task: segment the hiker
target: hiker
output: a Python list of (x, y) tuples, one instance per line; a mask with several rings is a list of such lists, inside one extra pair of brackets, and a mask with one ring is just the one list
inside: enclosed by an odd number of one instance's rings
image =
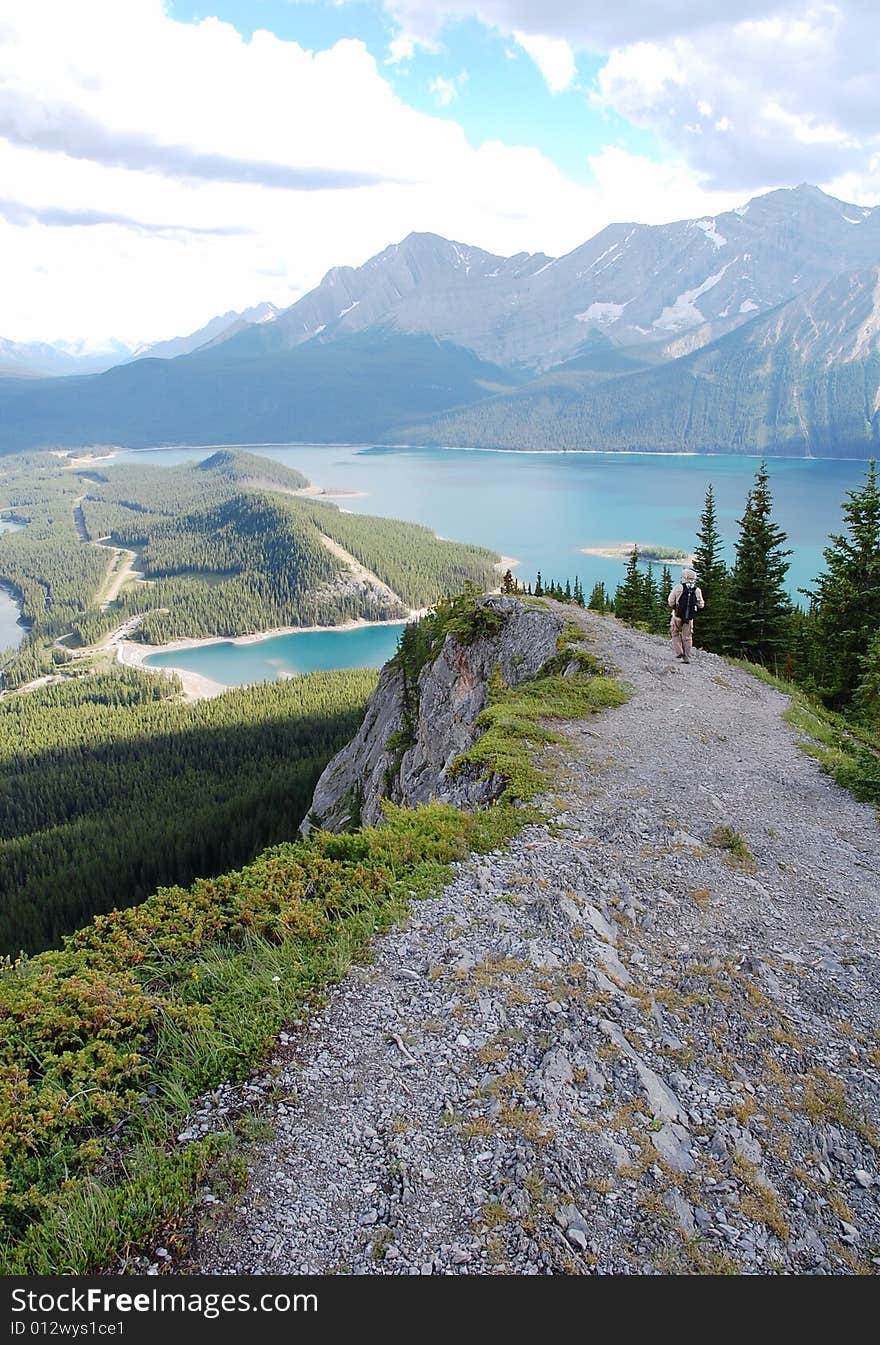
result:
[(668, 604), (672, 611), (670, 630), (673, 648), (676, 658), (689, 664), (693, 637), (693, 621), (696, 612), (703, 609), (705, 605), (702, 593), (697, 584), (697, 575), (693, 569), (684, 569), (681, 582), (675, 585), (668, 596)]

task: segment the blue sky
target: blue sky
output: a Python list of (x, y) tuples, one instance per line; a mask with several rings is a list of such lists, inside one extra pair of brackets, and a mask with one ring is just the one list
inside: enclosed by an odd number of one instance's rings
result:
[(875, 70), (880, 18), (875, 0), (621, 0), (601, 5), (560, 0), (73, 0), (6, 0), (0, 32), (0, 339), (102, 342), (112, 336), (134, 345), (193, 331), (217, 314), (267, 300), (284, 307), (314, 286), (333, 265), (358, 265), (412, 231), (429, 231), (503, 255), (524, 251), (561, 255), (617, 220), (652, 224), (717, 215), (766, 190), (811, 182), (847, 201), (874, 205), (880, 198), (880, 149)]
[[(568, 89), (553, 93), (532, 59), (508, 36), (473, 19), (455, 20), (445, 27), (438, 51), (416, 48), (411, 58), (396, 62), (389, 61), (389, 49), (395, 35), (395, 25), (379, 4), (356, 0), (346, 4), (279, 0), (219, 0), (206, 6), (177, 0), (169, 7), (175, 18), (192, 22), (213, 15), (227, 20), (248, 37), (261, 27), (316, 51), (331, 46), (340, 39), (355, 37), (365, 42), (399, 97), (417, 109), (458, 122), (474, 146), (487, 139), (536, 146), (568, 176), (585, 183), (594, 181), (588, 158), (610, 142), (630, 152), (660, 160), (663, 154), (652, 131), (635, 126), (610, 109), (600, 112), (590, 106), (589, 91), (594, 90), (603, 57), (585, 52), (576, 53), (577, 82)], [(445, 106), (431, 86), (438, 78), (454, 84), (455, 94)]]

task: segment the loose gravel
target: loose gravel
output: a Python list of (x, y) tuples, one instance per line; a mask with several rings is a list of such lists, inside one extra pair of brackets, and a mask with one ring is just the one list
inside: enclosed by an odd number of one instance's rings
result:
[[(667, 642), (584, 612), (586, 646), (616, 668), (633, 693), (627, 705), (566, 728), (566, 741), (543, 755), (554, 790), (541, 801), (548, 821), (526, 828), (506, 850), (462, 863), (440, 897), (415, 904), (407, 924), (376, 943), (374, 961), (351, 970), (315, 1017), (282, 1033), (274, 1060), (244, 1087), (217, 1089), (196, 1108), (179, 1143), (221, 1127), (242, 1107), (257, 1113), (271, 1137), (251, 1144), (246, 1187), (224, 1201), (206, 1187), (191, 1218), (189, 1253), (173, 1262), (154, 1251), (127, 1268), (225, 1274), (851, 1273), (880, 1266), (878, 948), (880, 848), (876, 813), (838, 788), (798, 746), (798, 734), (781, 719), (787, 698), (739, 669), (699, 650), (688, 667), (674, 660)], [(739, 856), (719, 843), (741, 837)]]

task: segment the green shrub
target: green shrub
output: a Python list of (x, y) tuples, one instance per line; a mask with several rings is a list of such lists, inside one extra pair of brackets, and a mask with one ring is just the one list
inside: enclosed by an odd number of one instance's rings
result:
[(753, 856), (742, 834), (728, 825), (719, 825), (714, 828), (709, 838), (709, 844), (725, 852), (725, 857), (733, 866), (741, 868), (752, 868), (754, 861)]

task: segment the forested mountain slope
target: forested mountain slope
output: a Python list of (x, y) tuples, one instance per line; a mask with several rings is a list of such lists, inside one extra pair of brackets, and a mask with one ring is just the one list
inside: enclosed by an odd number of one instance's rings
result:
[(376, 675), (369, 669), (317, 674), (237, 690), (191, 705), (182, 703), (173, 682), (128, 668), (116, 667), (0, 700), (0, 955), (38, 952), (105, 911), (138, 903), (163, 884), (187, 883), (250, 860), (261, 848), (293, 836), (325, 762), (356, 730)]
[(687, 340), (692, 349), (840, 273), (868, 266), (880, 260), (880, 210), (849, 205), (805, 184), (795, 189), (770, 192), (720, 216), (656, 225), (619, 222), (611, 225), (561, 258), (524, 254), (506, 258), (429, 233), (413, 233), (358, 267), (334, 267), (316, 288), (270, 322), (242, 333), (227, 344), (227, 353), (271, 352), (312, 340), (330, 344), (358, 332), (382, 330), (427, 335), (462, 346), (499, 365), (542, 371), (574, 356), (591, 332), (605, 332), (618, 347)]
[[(99, 641), (124, 622), (133, 621), (133, 637), (158, 642), (183, 637), (247, 634), (282, 626), (336, 625), (348, 619), (402, 619), (410, 608), (422, 608), (470, 578), (481, 587), (494, 587), (496, 555), (484, 548), (437, 539), (429, 529), (389, 519), (346, 513), (305, 493), (305, 476), (251, 453), (222, 450), (197, 465), (164, 467), (137, 463), (73, 465), (50, 453), (0, 458), (0, 510), (27, 522), (25, 528), (0, 535), (0, 576), (18, 593), (31, 631), (23, 646), (3, 667), (5, 685), (14, 686), (65, 664), (78, 647)], [(108, 599), (122, 564), (132, 567), (119, 592)], [(372, 573), (366, 578), (354, 562)]]
[(838, 276), (703, 347), (672, 362), (603, 380), (574, 368), (542, 377), (515, 391), (409, 429), (400, 436), (404, 441), (521, 449), (676, 451), (870, 457), (880, 442), (880, 268)]
[[(412, 234), (358, 267), (334, 267), (319, 285), (290, 308), (175, 359), (140, 359), (99, 376), (57, 379), (0, 379), (0, 453), (60, 445), (286, 442), (387, 442), (406, 438), (408, 427), (433, 425), (442, 442), (458, 425), (464, 442), (484, 441), (521, 447), (536, 436), (544, 447), (667, 448), (684, 438), (687, 446), (713, 451), (861, 453), (872, 435), (860, 419), (856, 390), (863, 356), (830, 349), (805, 362), (796, 321), (775, 328), (772, 369), (746, 363), (753, 337), (725, 346), (724, 336), (762, 331), (761, 322), (787, 306), (828, 321), (817, 295), (851, 313), (846, 287), (880, 265), (880, 208), (855, 207), (806, 185), (761, 196), (726, 214), (656, 226), (615, 223), (562, 258), (523, 254), (505, 258), (429, 233)], [(669, 375), (599, 392), (581, 414), (578, 392), (608, 378), (665, 363)], [(519, 398), (514, 392), (526, 379), (559, 370), (564, 382), (537, 383)], [(493, 393), (514, 393), (512, 405), (478, 405)], [(704, 349), (711, 351), (707, 365), (680, 363)], [(699, 379), (715, 383), (703, 400)], [(557, 418), (562, 442), (551, 440)]]
[(233, 342), (175, 359), (142, 359), (95, 377), (57, 380), (6, 380), (0, 384), (0, 451), (114, 443), (136, 448), (167, 443), (338, 442), (388, 437), (392, 429), (418, 417), (468, 403), (495, 389), (514, 386), (518, 379), (461, 347), (429, 337), (379, 332), (353, 336), (330, 347), (315, 343), (265, 354), (236, 356)]

